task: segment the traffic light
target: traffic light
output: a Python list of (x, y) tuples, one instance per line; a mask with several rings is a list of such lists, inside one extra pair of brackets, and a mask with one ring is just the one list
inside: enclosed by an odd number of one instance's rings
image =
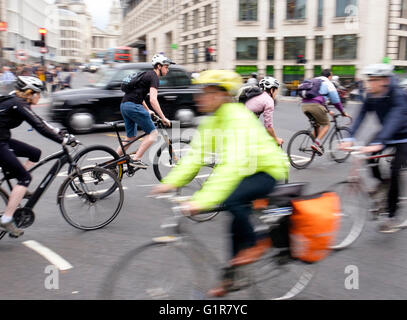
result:
[(33, 41), (34, 45), (34, 46), (39, 47), (45, 47), (46, 45), (46, 37), (45, 37), (47, 33), (47, 29), (43, 28), (40, 28), (39, 31), (41, 39), (42, 40), (37, 41)]
[(305, 55), (297, 55), (297, 64), (303, 64), (307, 63), (307, 61), (304, 56)]

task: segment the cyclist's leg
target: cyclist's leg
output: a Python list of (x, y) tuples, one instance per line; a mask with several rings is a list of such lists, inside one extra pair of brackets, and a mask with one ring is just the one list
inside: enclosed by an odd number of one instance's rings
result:
[(390, 187), (388, 195), (388, 201), (389, 217), (391, 218), (396, 216), (398, 205), (400, 189), (400, 170), (403, 163), (407, 158), (407, 144), (397, 144), (396, 147), (396, 153), (391, 165), (391, 174)]
[(233, 216), (233, 219), (231, 227), (232, 235), (231, 248), (233, 257), (241, 250), (249, 247), (253, 247), (256, 243), (256, 237), (251, 222), (250, 224), (249, 216), (252, 211), (250, 202), (259, 198), (264, 197), (272, 191), (275, 186), (276, 182), (274, 178), (265, 173), (258, 173), (244, 179), (235, 190), (228, 198), (225, 202), (226, 209), (231, 212)]
[(320, 145), (322, 140), (325, 136), (329, 130), (329, 120), (328, 115), (325, 109), (322, 105), (315, 103), (311, 103), (309, 104), (303, 104), (302, 106), (302, 110), (305, 114), (306, 112), (310, 113), (319, 127), (318, 132), (318, 136), (317, 134), (316, 140)]
[[(136, 139), (137, 131), (137, 124), (131, 115), (131, 111), (135, 106), (135, 104), (130, 102), (125, 102), (121, 104), (120, 108), (122, 116), (124, 120), (125, 127), (127, 138), (126, 137), (126, 142), (130, 142), (135, 139)], [(116, 150), (116, 153), (120, 156), (124, 155), (121, 146), (119, 145)], [(123, 149), (127, 150), (131, 146), (128, 146)]]
[(19, 157), (28, 158), (28, 160), (24, 163), (24, 167), (27, 171), (28, 170), (36, 163), (40, 160), (41, 155), (41, 151), (40, 149), (33, 146), (20, 141), (14, 139), (10, 139), (8, 145), (9, 143), (9, 149), (11, 149), (17, 157)]

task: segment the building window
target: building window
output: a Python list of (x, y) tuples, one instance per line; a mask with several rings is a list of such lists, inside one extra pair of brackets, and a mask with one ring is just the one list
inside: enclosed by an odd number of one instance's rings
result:
[(407, 60), (407, 37), (399, 37), (399, 60)]
[(345, 17), (349, 15), (350, 13), (351, 12), (347, 11), (347, 7), (353, 5), (353, 6), (357, 6), (357, 0), (336, 0), (336, 17)]
[(237, 38), (236, 43), (236, 59), (239, 60), (256, 60), (258, 56), (258, 39), (256, 38)]
[(212, 13), (212, 9), (211, 5), (207, 5), (206, 7), (205, 5), (205, 25), (207, 26), (212, 24), (212, 19), (211, 15)]
[(284, 40), (284, 60), (292, 60), (296, 59), (298, 55), (304, 55), (305, 57), (305, 41), (306, 41), (305, 37), (285, 37)]
[(274, 66), (267, 66), (266, 69), (266, 75), (269, 76), (274, 76)]
[(323, 58), (323, 45), (324, 41), (323, 36), (317, 36), (315, 39), (315, 60), (322, 60)]
[(269, 23), (269, 27), (270, 29), (274, 29), (274, 0), (270, 0), (270, 9), (269, 13), (270, 11)]
[(337, 35), (333, 37), (333, 59), (336, 60), (343, 60), (356, 59), (357, 57), (357, 39), (356, 35)]
[(193, 16), (193, 25), (194, 29), (200, 28), (199, 27), (199, 11), (197, 8), (195, 11), (194, 9)]
[(258, 70), (257, 66), (236, 66), (235, 71), (239, 74), (243, 76), (247, 76), (254, 72), (258, 72)]
[(275, 43), (274, 38), (268, 38), (267, 41), (267, 60), (274, 60), (274, 55)]
[(294, 87), (304, 80), (305, 71), (305, 67), (303, 66), (283, 66), (283, 82), (286, 83), (295, 83)]
[(199, 50), (198, 45), (197, 43), (193, 45), (193, 59), (194, 63), (198, 63), (199, 59)]
[(257, 21), (257, 11), (258, 1), (256, 0), (239, 0), (239, 21)]
[(314, 77), (318, 77), (321, 76), (322, 72), (322, 66), (320, 65), (315, 65), (314, 68)]
[(306, 0), (287, 0), (287, 18), (288, 20), (293, 19), (305, 19), (306, 15)]
[(323, 0), (318, 0), (318, 5), (317, 22), (317, 27), (322, 27), (323, 25)]
[(401, 18), (407, 18), (407, 0), (402, 0), (401, 3)]
[(188, 31), (188, 14), (184, 14), (183, 16), (184, 30), (184, 31)]

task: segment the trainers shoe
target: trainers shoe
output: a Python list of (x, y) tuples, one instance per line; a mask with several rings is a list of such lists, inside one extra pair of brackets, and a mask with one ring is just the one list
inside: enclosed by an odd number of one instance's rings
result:
[(322, 156), (324, 152), (323, 151), (321, 147), (321, 145), (320, 147), (317, 143), (313, 143), (315, 144), (311, 145), (311, 149), (312, 149), (320, 156)]
[(389, 218), (388, 221), (385, 222), (379, 226), (379, 232), (386, 233), (393, 233), (399, 231), (401, 228), (401, 221), (396, 217), (391, 217), (393, 218)]
[(17, 238), (23, 235), (24, 233), (24, 231), (16, 227), (14, 220), (4, 224), (0, 222), (0, 228), (9, 233), (9, 236), (13, 238)]
[(148, 167), (148, 165), (144, 163), (140, 160), (133, 160), (131, 159), (129, 163), (129, 166), (130, 164), (133, 168), (142, 169), (147, 169)]

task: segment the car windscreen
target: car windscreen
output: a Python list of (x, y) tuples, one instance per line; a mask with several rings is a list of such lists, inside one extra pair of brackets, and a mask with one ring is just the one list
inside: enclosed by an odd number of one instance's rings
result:
[(114, 69), (105, 69), (107, 70), (102, 70), (99, 77), (95, 82), (93, 86), (100, 88), (104, 88), (105, 87), (110, 83), (117, 83), (122, 81), (127, 75), (138, 72), (140, 70), (130, 69), (124, 69), (120, 70)]

